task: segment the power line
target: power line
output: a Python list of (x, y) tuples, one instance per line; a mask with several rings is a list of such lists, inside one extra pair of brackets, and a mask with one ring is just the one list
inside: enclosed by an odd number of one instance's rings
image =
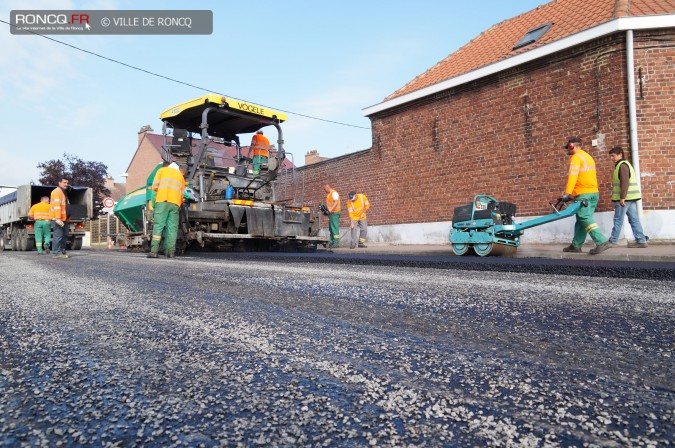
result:
[[(111, 58), (102, 55), (50, 37), (29, 30), (25, 30), (32, 34), (74, 49), (126, 67), (135, 70), (154, 76), (173, 82), (200, 90), (211, 93), (215, 93), (227, 97), (241, 101), (248, 102), (247, 100), (242, 99), (213, 90), (208, 89), (157, 73)], [(339, 125), (368, 130), (371, 128), (321, 118), (266, 105), (260, 104), (261, 106), (272, 109), (278, 110), (282, 112), (302, 117)], [(17, 28), (16, 24), (0, 19), (1, 22), (13, 27)]]

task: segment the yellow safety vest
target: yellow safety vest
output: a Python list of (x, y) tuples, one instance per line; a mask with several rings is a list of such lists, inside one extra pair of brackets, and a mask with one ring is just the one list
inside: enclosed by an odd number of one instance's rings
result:
[(611, 201), (618, 201), (621, 199), (620, 194), (621, 196), (620, 170), (621, 164), (626, 164), (629, 169), (629, 183), (625, 200), (637, 200), (641, 199), (641, 193), (637, 181), (635, 172), (631, 164), (627, 160), (623, 159), (616, 164), (613, 176), (613, 187)]
[(366, 212), (369, 208), (370, 204), (365, 194), (358, 193), (354, 201), (348, 200), (348, 208), (350, 219), (358, 221), (366, 219)]
[(50, 220), (51, 218), (50, 211), (51, 207), (50, 203), (40, 202), (33, 205), (29, 211), (28, 216), (32, 219), (36, 221)]
[(185, 181), (183, 175), (177, 170), (167, 167), (163, 167), (157, 171), (154, 180), (152, 189), (156, 192), (155, 203), (164, 202), (172, 203), (180, 206), (183, 201), (183, 193), (185, 189)]
[(596, 165), (594, 159), (586, 152), (582, 150), (578, 150), (571, 158), (568, 175), (568, 180), (565, 193), (575, 196), (582, 194), (595, 193), (599, 192), (596, 171)]

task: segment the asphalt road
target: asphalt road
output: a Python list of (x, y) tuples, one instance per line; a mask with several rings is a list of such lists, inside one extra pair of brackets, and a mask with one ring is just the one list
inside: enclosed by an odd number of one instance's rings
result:
[(150, 260), (139, 254), (82, 251), (65, 261), (23, 252), (0, 253), (0, 445), (5, 446), (459, 446), (669, 446), (675, 438), (674, 352), (675, 300), (673, 266), (590, 264), (561, 260), (460, 261), (438, 257), (202, 254), (170, 260)]

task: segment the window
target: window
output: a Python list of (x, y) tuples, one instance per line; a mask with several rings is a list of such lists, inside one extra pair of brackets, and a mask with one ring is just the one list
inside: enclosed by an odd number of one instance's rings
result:
[(533, 29), (527, 32), (524, 37), (519, 40), (517, 44), (513, 48), (513, 50), (526, 46), (535, 42), (541, 38), (550, 28), (554, 23), (550, 22), (546, 24)]

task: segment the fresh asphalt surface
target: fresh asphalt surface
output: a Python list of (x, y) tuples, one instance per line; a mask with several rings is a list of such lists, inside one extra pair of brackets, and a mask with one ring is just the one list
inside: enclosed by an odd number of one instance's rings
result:
[(84, 250), (63, 261), (24, 252), (0, 253), (0, 445), (9, 446), (379, 446), (669, 446), (675, 438), (674, 354), (675, 350), (675, 263), (646, 263), (603, 260), (492, 259), (386, 254), (240, 254), (198, 253), (176, 259), (147, 259), (141, 254)]

